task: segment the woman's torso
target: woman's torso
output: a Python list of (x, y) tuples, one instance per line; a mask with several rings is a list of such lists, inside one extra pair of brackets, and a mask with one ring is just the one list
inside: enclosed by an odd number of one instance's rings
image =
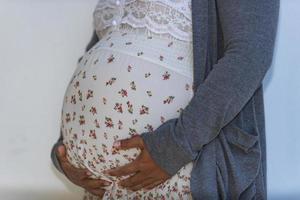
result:
[[(146, 131), (152, 131), (167, 120), (178, 116), (182, 110), (193, 96), (192, 85), (192, 47), (189, 32), (181, 33), (182, 38), (177, 37), (174, 31), (174, 27), (182, 27), (182, 24), (170, 25), (171, 29), (167, 29), (159, 33), (148, 27), (147, 24), (153, 24), (151, 20), (140, 22), (141, 18), (134, 23), (140, 23), (140, 28), (135, 28), (133, 24), (127, 23), (129, 18), (124, 17), (130, 15), (135, 16), (140, 14), (134, 13), (141, 11), (140, 6), (148, 5), (147, 14), (157, 10), (165, 13), (166, 9), (176, 23), (176, 16), (184, 15), (161, 1), (126, 1), (126, 6), (122, 8), (124, 13), (128, 12), (116, 25), (113, 18), (109, 18), (111, 12), (107, 12), (107, 7), (100, 7), (104, 1), (100, 1), (95, 11), (95, 26), (100, 39), (89, 51), (84, 54), (83, 58), (76, 69), (66, 91), (62, 114), (62, 127), (64, 135), (64, 141), (70, 154), (69, 160), (78, 167), (85, 167), (91, 170), (95, 177), (117, 181), (112, 177), (108, 177), (102, 174), (102, 170), (126, 164), (136, 158), (139, 152), (138, 148), (119, 153), (112, 149), (113, 142), (117, 139), (122, 139)], [(189, 175), (192, 165), (190, 164), (181, 169), (168, 184), (174, 186), (167, 188), (159, 188), (160, 194), (178, 190), (179, 196), (189, 192)], [(97, 22), (99, 18), (99, 13), (103, 13), (101, 18), (114, 24), (97, 27)], [(109, 10), (120, 14), (120, 8), (108, 6)], [(152, 19), (169, 19), (164, 15), (158, 15)], [(173, 7), (178, 1), (163, 1), (173, 3)]]

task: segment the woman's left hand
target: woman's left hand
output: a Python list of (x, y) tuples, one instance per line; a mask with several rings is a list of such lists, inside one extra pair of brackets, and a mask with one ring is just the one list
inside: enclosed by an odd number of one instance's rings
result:
[(171, 176), (158, 166), (155, 162), (151, 157), (148, 151), (142, 138), (138, 135), (128, 139), (120, 140), (113, 145), (118, 150), (122, 149), (123, 150), (133, 148), (137, 148), (141, 149), (141, 152), (137, 158), (132, 162), (120, 167), (103, 171), (112, 176), (117, 176), (117, 177), (134, 174), (133, 175), (119, 182), (119, 185), (124, 188), (134, 191), (138, 190), (143, 189), (149, 190), (165, 181), (171, 177)]

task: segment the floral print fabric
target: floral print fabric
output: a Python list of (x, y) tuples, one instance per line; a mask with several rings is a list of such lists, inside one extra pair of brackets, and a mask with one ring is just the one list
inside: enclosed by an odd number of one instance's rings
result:
[[(148, 191), (141, 190), (134, 192), (119, 187), (117, 183), (121, 179), (127, 178), (128, 176), (120, 178), (104, 175), (102, 171), (111, 168), (121, 166), (133, 161), (139, 155), (140, 149), (121, 150), (117, 152), (112, 146), (114, 141), (127, 138), (143, 132), (153, 132), (156, 128), (169, 119), (178, 117), (183, 108), (188, 104), (193, 95), (193, 85), (192, 78), (178, 73), (166, 65), (177, 62), (180, 66), (180, 60), (185, 60), (180, 48), (172, 50), (173, 54), (168, 54), (168, 48), (172, 49), (171, 45), (164, 47), (153, 47), (155, 38), (148, 38), (144, 36), (135, 36), (135, 40), (130, 40), (126, 33), (117, 33), (123, 38), (121, 42), (109, 36), (105, 39), (101, 40), (83, 56), (74, 73), (65, 92), (61, 114), (61, 127), (63, 135), (63, 141), (67, 148), (67, 157), (71, 164), (80, 168), (87, 168), (93, 173), (92, 178), (100, 178), (114, 183), (108, 187), (103, 199), (191, 199), (190, 188), (190, 175), (192, 168), (192, 163), (183, 166), (175, 175), (165, 182)], [(139, 41), (139, 37), (143, 37), (149, 39), (148, 43), (122, 52), (122, 47), (115, 48), (111, 44), (111, 49), (100, 46), (106, 41), (110, 44), (119, 43), (125, 45), (131, 43), (132, 46)], [(85, 191), (83, 199), (88, 200), (101, 199), (86, 191)], [(153, 57), (153, 48), (158, 56)], [(166, 44), (170, 44), (173, 42), (168, 40)], [(167, 62), (162, 61), (165, 57)]]

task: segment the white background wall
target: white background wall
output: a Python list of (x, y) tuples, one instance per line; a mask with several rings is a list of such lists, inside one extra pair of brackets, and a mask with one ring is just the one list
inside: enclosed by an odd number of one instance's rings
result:
[[(19, 199), (25, 200), (70, 199), (81, 199), (81, 189), (71, 184), (55, 170), (51, 163), (50, 152), (52, 146), (59, 136), (59, 120), (63, 97), (65, 89), (75, 67), (77, 60), (83, 53), (92, 33), (92, 12), (97, 0), (0, 0), (0, 142), (0, 199), (6, 200)], [(264, 80), (268, 170), (268, 190), (270, 199), (300, 199), (300, 136), (299, 132), (300, 116), (300, 65), (298, 60), (300, 55), (300, 27), (298, 22), (300, 2), (296, 0), (286, 0), (281, 2), (279, 29), (273, 63)]]

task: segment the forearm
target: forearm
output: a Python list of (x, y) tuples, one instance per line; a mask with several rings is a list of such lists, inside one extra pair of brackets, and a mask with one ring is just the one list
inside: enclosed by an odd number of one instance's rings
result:
[(181, 113), (179, 117), (167, 121), (153, 133), (142, 133), (142, 137), (155, 161), (170, 174), (174, 174), (185, 164), (195, 159), (205, 145), (217, 137), (221, 129), (233, 119), (242, 109), (262, 83), (263, 79), (271, 64), (273, 56), (273, 51), (276, 34), (278, 17), (279, 4), (279, 0), (256, 0), (252, 1), (242, 0), (217, 0), (217, 6), (222, 30), (224, 38), (224, 55), (213, 66), (203, 83), (198, 86), (191, 100)]

